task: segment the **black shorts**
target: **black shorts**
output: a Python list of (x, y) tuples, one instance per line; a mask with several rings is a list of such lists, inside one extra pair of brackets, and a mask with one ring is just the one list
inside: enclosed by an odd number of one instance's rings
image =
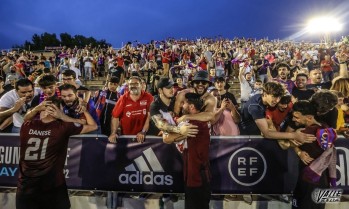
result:
[(70, 207), (70, 202), (68, 194), (67, 187), (66, 186), (62, 186), (48, 192), (44, 192), (29, 194), (17, 193), (16, 196), (16, 209), (69, 209)]
[(209, 209), (209, 204), (211, 195), (210, 186), (207, 184), (204, 185), (199, 187), (186, 187), (185, 190), (185, 209)]

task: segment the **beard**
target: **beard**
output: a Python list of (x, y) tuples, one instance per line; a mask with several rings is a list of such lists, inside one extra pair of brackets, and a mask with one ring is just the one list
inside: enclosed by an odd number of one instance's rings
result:
[(196, 93), (201, 96), (202, 96), (207, 92), (208, 88), (209, 87), (204, 87), (203, 91), (200, 93), (197, 89), (197, 87), (194, 87), (195, 93)]
[(140, 94), (140, 90), (138, 88), (132, 87), (134, 88), (130, 88), (130, 94), (135, 95), (139, 95)]

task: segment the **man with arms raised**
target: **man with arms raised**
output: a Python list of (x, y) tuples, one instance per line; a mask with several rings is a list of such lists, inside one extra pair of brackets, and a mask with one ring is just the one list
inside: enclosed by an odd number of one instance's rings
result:
[(23, 209), (41, 208), (66, 209), (70, 208), (70, 204), (63, 170), (65, 162), (69, 137), (73, 135), (86, 133), (97, 129), (97, 125), (87, 111), (84, 112), (87, 124), (82, 126), (77, 126), (73, 123), (65, 121), (68, 117), (59, 110), (60, 101), (53, 97), (46, 100), (51, 102), (51, 104), (47, 103), (46, 109), (40, 112), (40, 119), (36, 119), (23, 123), (20, 132), (21, 150), (19, 166), (19, 173), (16, 198), (16, 209)]

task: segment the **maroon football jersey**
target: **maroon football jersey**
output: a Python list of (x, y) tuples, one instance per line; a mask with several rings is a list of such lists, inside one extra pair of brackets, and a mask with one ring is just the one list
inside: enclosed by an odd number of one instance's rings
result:
[(40, 191), (46, 191), (65, 184), (65, 180), (63, 170), (66, 158), (68, 142), (70, 136), (79, 134), (82, 129), (82, 125), (77, 126), (73, 123), (63, 122), (58, 120), (47, 123), (43, 123), (40, 119), (23, 123), (20, 132), (21, 149), (20, 150), (20, 159), (19, 166), (20, 170), (18, 184), (18, 192), (29, 193)]

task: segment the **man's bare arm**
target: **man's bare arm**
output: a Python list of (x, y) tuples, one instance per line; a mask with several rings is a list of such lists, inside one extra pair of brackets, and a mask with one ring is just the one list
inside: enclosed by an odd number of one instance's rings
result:
[(152, 119), (156, 127), (164, 132), (182, 134), (180, 135), (189, 136), (193, 136), (198, 133), (197, 126), (193, 125), (190, 124), (179, 127), (177, 125), (173, 125), (169, 124), (165, 119), (164, 120), (161, 114), (157, 114), (159, 115), (154, 115), (153, 114)]

